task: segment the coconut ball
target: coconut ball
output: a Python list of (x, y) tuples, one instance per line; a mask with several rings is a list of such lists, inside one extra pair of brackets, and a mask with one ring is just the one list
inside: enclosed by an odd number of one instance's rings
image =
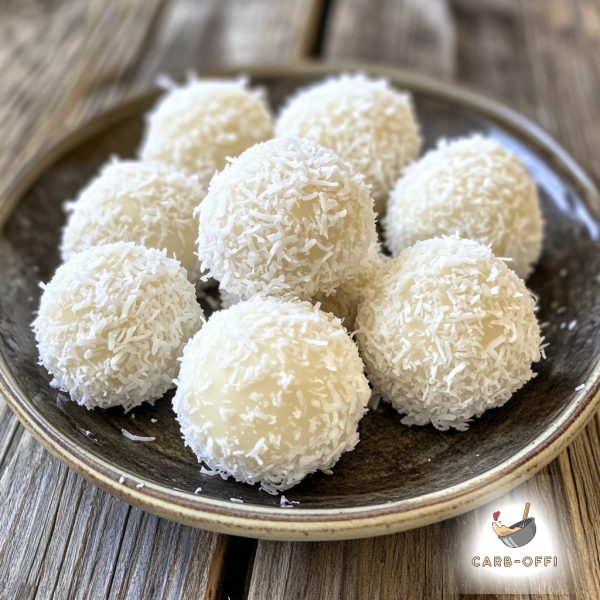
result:
[(213, 178), (207, 195), (199, 208), (199, 255), (203, 265), (225, 290), (246, 299), (256, 294), (287, 295), (307, 300), (319, 294), (331, 294), (340, 284), (354, 273), (376, 239), (375, 218), (368, 188), (363, 179), (349, 164), (334, 153), (312, 142), (296, 138), (278, 138), (257, 145), (249, 149)]
[(275, 298), (256, 297), (225, 310), (216, 312), (185, 348), (173, 405), (186, 443), (211, 470), (249, 484), (260, 483), (263, 489), (272, 493), (289, 488), (311, 473), (332, 468), (343, 453), (352, 450), (360, 440), (357, 428), (370, 396), (370, 390), (357, 349), (338, 319), (317, 309), (308, 302), (288, 301)]
[(391, 193), (387, 214), (383, 222), (387, 245), (394, 255), (418, 241), (442, 235), (456, 234), (491, 246), (495, 256), (511, 258), (510, 265), (522, 279), (529, 275), (541, 252), (543, 225), (536, 185), (519, 159), (495, 140), (478, 135), (451, 141), (441, 141), (435, 149), (429, 152), (418, 162), (408, 168)]
[(296, 136), (310, 139), (334, 151), (353, 165), (357, 171), (363, 174), (372, 188), (376, 211), (380, 214), (384, 213), (389, 191), (407, 165), (418, 158), (422, 143), (418, 124), (413, 109), (410, 95), (393, 89), (385, 79), (370, 80), (363, 74), (350, 75), (345, 74), (338, 77), (330, 78), (300, 92), (290, 99), (282, 111), (276, 123), (276, 136)]
[(154, 109), (147, 117), (145, 137), (140, 150), (140, 157), (145, 160), (156, 160), (171, 164), (186, 172), (199, 176), (201, 181), (207, 183), (216, 170), (220, 170), (225, 166), (227, 157), (234, 157), (257, 142), (273, 137), (272, 117), (264, 99), (262, 90), (249, 88), (245, 78), (235, 79), (193, 79), (183, 86), (173, 85), (159, 101)]
[(346, 328), (351, 331), (355, 329), (355, 321), (358, 307), (364, 296), (367, 287), (379, 268), (383, 266), (388, 258), (382, 254), (379, 244), (374, 244), (365, 258), (361, 263), (358, 271), (351, 277), (340, 285), (334, 294), (317, 298), (320, 303), (321, 310), (332, 313), (341, 319)]
[(191, 281), (196, 282), (200, 276), (200, 263), (196, 255), (197, 222), (193, 215), (195, 208), (203, 200), (207, 189), (194, 178), (181, 173), (171, 166), (154, 162), (122, 161), (114, 160), (105, 166), (97, 177), (90, 182), (80, 193), (76, 201), (67, 204), (69, 216), (63, 235), (61, 250), (63, 260), (69, 259), (73, 254), (97, 245), (127, 241), (153, 248), (166, 249), (169, 256), (177, 258), (186, 270)]
[(466, 429), (469, 420), (507, 402), (513, 393), (534, 376), (530, 365), (540, 359), (541, 334), (535, 315), (535, 303), (522, 280), (486, 247), (474, 241), (455, 238), (433, 239), (417, 243), (386, 264), (371, 282), (357, 315), (358, 341), (370, 380), (380, 394), (405, 416), (402, 423), (422, 425), (431, 423), (438, 429)]
[(196, 301), (195, 290), (179, 263), (158, 250), (123, 242), (95, 247), (74, 255), (58, 268), (51, 281), (45, 286), (38, 314), (33, 324), (41, 363), (53, 375), (52, 385), (70, 394), (72, 400), (88, 408), (121, 406), (129, 410), (145, 401), (151, 402), (160, 397), (171, 387), (178, 370), (178, 359), (185, 344), (203, 323), (203, 313)]

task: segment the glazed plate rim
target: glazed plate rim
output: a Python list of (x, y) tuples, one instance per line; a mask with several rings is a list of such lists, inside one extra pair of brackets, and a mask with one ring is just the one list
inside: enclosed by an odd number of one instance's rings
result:
[[(126, 472), (68, 439), (48, 423), (19, 387), (0, 352), (0, 392), (19, 420), (50, 452), (89, 481), (131, 504), (158, 515), (185, 524), (221, 533), (276, 540), (327, 540), (360, 538), (392, 533), (425, 525), (458, 515), (483, 504), (530, 477), (557, 456), (575, 437), (592, 417), (600, 403), (600, 356), (586, 382), (585, 389), (580, 391), (546, 430), (525, 448), (487, 472), (445, 489), (408, 499), (360, 507), (299, 510), (234, 503), (209, 498), (155, 484), (135, 474)], [(400, 69), (369, 64), (336, 62), (332, 63), (304, 63), (276, 66), (251, 66), (207, 71), (203, 74), (229, 76), (244, 73), (252, 77), (268, 76), (282, 78), (290, 74), (320, 76), (351, 70), (389, 77), (395, 85), (457, 103), (486, 115), (553, 157), (570, 176), (588, 201), (600, 207), (600, 191), (584, 171), (554, 139), (527, 118), (498, 102), (459, 86)], [(139, 114), (139, 107), (147, 103), (159, 93), (153, 89), (127, 99), (65, 134), (26, 164), (0, 201), (0, 225), (1, 227), (24, 193), (50, 165), (76, 147), (80, 142), (127, 115)], [(142, 488), (135, 487), (132, 481), (145, 484)]]

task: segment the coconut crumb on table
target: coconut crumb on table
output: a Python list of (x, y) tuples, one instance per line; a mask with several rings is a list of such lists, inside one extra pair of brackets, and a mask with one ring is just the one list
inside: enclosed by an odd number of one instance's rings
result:
[(585, 389), (585, 384), (581, 383), (583, 384), (578, 385), (575, 389), (576, 392), (580, 391), (584, 389)]
[(120, 483), (118, 484), (123, 484), (125, 482), (125, 478), (124, 476), (120, 476), (118, 482)]
[(202, 487), (198, 487), (194, 490), (194, 494), (200, 494), (198, 493), (202, 492)]
[(239, 504), (243, 504), (245, 502), (241, 499), (235, 498), (230, 498), (230, 502)]

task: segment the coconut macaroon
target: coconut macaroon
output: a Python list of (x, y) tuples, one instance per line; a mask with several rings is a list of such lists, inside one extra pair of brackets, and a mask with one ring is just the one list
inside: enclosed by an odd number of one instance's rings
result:
[(376, 238), (375, 217), (368, 188), (363, 179), (352, 167), (333, 152), (307, 140), (295, 138), (278, 138), (251, 147), (213, 178), (207, 196), (199, 207), (199, 255), (203, 268), (219, 281), (222, 288), (246, 300), (256, 294), (287, 295), (308, 300), (320, 294), (332, 294), (338, 286), (355, 272)]
[(358, 341), (370, 380), (378, 392), (405, 416), (402, 423), (422, 425), (431, 423), (438, 429), (466, 429), (469, 420), (507, 402), (511, 395), (534, 376), (530, 365), (540, 359), (542, 339), (534, 311), (535, 305), (522, 280), (486, 247), (476, 242), (453, 237), (433, 239), (417, 243), (386, 264), (372, 281), (357, 314)]
[(359, 441), (357, 426), (366, 409), (370, 391), (356, 347), (337, 318), (318, 310), (309, 303), (272, 298), (256, 297), (214, 314), (185, 347), (177, 389), (173, 404), (186, 443), (211, 470), (249, 484), (260, 483), (263, 489), (271, 493), (289, 488), (314, 471), (331, 469), (343, 453), (353, 449)]
[(202, 182), (208, 183), (215, 171), (224, 168), (227, 157), (234, 157), (257, 142), (271, 138), (273, 133), (272, 117), (264, 99), (263, 90), (249, 88), (245, 78), (233, 79), (201, 79), (193, 78), (182, 86), (173, 85), (159, 101), (153, 111), (148, 114), (145, 135), (140, 151), (140, 158), (147, 160), (156, 160), (171, 164), (186, 172), (199, 176)]
[(385, 79), (369, 79), (364, 74), (346, 75), (330, 78), (300, 92), (289, 100), (279, 116), (276, 125), (276, 136), (296, 136), (310, 139), (334, 151), (353, 165), (357, 171), (363, 174), (372, 188), (376, 211), (383, 214), (389, 191), (407, 165), (418, 158), (422, 144), (419, 127), (412, 106), (410, 95), (393, 89)]
[(536, 185), (519, 159), (495, 140), (478, 135), (451, 141), (442, 141), (419, 161), (408, 168), (391, 193), (387, 214), (383, 222), (387, 246), (395, 256), (417, 241), (439, 236), (456, 234), (491, 246), (495, 255), (512, 259), (509, 265), (524, 279), (529, 275), (541, 252), (543, 225)]
[(41, 363), (53, 376), (52, 385), (70, 394), (71, 399), (88, 408), (123, 406), (127, 411), (145, 401), (151, 402), (160, 397), (171, 387), (178, 370), (178, 359), (186, 342), (203, 324), (203, 313), (196, 301), (195, 290), (178, 262), (167, 257), (166, 252), (121, 242), (91, 248), (75, 255), (58, 268), (52, 279), (44, 288), (38, 315), (33, 324)]
[(114, 160), (103, 167), (99, 175), (82, 190), (76, 200), (66, 205), (69, 216), (63, 235), (61, 250), (63, 260), (69, 259), (73, 254), (87, 249), (93, 246), (121, 241), (132, 242), (149, 247), (166, 250), (169, 256), (177, 258), (186, 270), (191, 281), (196, 282), (200, 276), (200, 263), (196, 255), (197, 222), (193, 214), (195, 209), (205, 196), (206, 188), (194, 177), (184, 175), (173, 167), (155, 162), (122, 161)]
[(366, 258), (362, 261), (358, 270), (355, 274), (341, 284), (333, 295), (318, 297), (321, 310), (332, 313), (340, 319), (348, 330), (353, 331), (355, 327), (355, 321), (358, 307), (364, 296), (367, 287), (379, 268), (383, 266), (388, 258), (382, 254), (379, 244), (374, 244), (370, 250)]

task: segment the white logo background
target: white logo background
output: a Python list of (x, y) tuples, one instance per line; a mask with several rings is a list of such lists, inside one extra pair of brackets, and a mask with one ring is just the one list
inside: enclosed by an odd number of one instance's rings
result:
[[(548, 514), (544, 507), (544, 502), (538, 498), (508, 499), (504, 498), (493, 502), (477, 510), (477, 519), (472, 522), (469, 528), (469, 534), (461, 545), (460, 562), (460, 571), (463, 591), (469, 593), (513, 593), (532, 592), (542, 589), (556, 593), (570, 591), (570, 571), (567, 559), (567, 553), (562, 543), (562, 524), (556, 515)], [(508, 527), (522, 520), (525, 501), (531, 502), (529, 517), (535, 518), (536, 528), (536, 536), (527, 544), (519, 548), (508, 547), (501, 541), (492, 529), (494, 511), (500, 511), (498, 522)], [(482, 566), (487, 556), (492, 566)], [(501, 566), (494, 566), (498, 561), (496, 557), (500, 558)]]

